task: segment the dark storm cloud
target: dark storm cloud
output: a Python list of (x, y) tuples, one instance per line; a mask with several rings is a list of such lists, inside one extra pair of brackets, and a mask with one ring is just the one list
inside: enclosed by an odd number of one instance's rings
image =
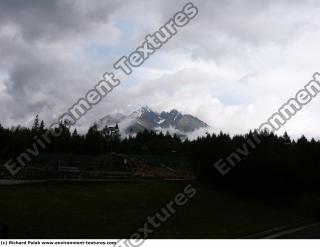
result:
[[(0, 23), (2, 24), (14, 23), (20, 28), (24, 38), (27, 40), (47, 39), (52, 40), (64, 37), (73, 38), (70, 36), (91, 28), (94, 23), (107, 21), (115, 8), (121, 5), (122, 1), (107, 1), (107, 3), (103, 1), (86, 1), (66, 0), (58, 1), (28, 0), (2, 0), (0, 3)], [(104, 2), (105, 4), (100, 4)]]
[[(26, 0), (2, 0), (0, 4), (0, 67), (6, 78), (1, 82), (5, 87), (5, 92), (1, 93), (6, 96), (7, 102), (2, 102), (2, 116), (13, 119), (29, 118), (47, 107), (58, 104), (67, 98), (75, 98), (76, 92), (68, 91), (67, 83), (75, 83), (77, 76), (72, 76), (72, 68), (76, 67), (77, 59), (76, 52), (71, 50), (84, 40), (89, 42), (95, 39), (94, 32), (98, 25), (102, 23), (108, 25), (110, 17), (116, 8), (120, 7), (123, 1), (80, 1), (66, 0), (60, 1)], [(73, 53), (73, 58), (66, 57)], [(68, 104), (67, 100), (61, 104)], [(3, 113), (5, 108), (8, 113)], [(64, 84), (64, 90), (60, 90)], [(4, 122), (8, 119), (0, 119)]]

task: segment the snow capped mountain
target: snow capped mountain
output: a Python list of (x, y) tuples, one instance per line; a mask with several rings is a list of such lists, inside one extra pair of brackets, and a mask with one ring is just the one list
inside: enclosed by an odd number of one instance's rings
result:
[(118, 113), (114, 114), (108, 115), (101, 119), (97, 122), (98, 128), (102, 128), (108, 125), (108, 126), (118, 124), (121, 132), (125, 134), (131, 133), (135, 133), (140, 132), (146, 129), (149, 130), (159, 131), (173, 133), (183, 136), (189, 133), (200, 129), (209, 127), (206, 123), (191, 115), (187, 114), (183, 114), (178, 111), (174, 109), (169, 112), (162, 111), (161, 113), (155, 112), (149, 106), (144, 106), (133, 112), (127, 116)]

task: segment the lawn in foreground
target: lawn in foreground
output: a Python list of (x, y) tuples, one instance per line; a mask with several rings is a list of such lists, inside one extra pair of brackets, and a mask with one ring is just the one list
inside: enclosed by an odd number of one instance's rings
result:
[[(163, 206), (174, 198), (177, 193), (182, 192), (187, 183), (183, 182), (153, 181), (145, 181), (133, 183), (46, 183), (5, 186), (0, 187), (1, 200), (0, 205), (0, 223), (9, 225), (9, 238), (127, 238), (139, 228), (143, 226), (147, 216), (152, 216)], [(235, 238), (265, 230), (277, 226), (286, 225), (303, 221), (304, 218), (290, 211), (249, 203), (231, 196), (225, 195), (194, 184), (197, 189), (197, 194), (184, 206), (177, 208), (176, 214), (164, 223), (148, 237), (153, 238)]]

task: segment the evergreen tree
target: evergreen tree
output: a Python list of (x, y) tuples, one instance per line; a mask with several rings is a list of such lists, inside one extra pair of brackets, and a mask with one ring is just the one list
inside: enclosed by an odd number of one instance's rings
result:
[(35, 133), (36, 132), (39, 130), (39, 125), (40, 127), (39, 122), (39, 118), (38, 113), (35, 118), (32, 126), (32, 129)]

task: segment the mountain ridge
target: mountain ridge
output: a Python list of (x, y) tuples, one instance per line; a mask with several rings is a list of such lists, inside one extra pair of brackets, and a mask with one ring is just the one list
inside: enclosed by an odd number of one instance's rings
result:
[(145, 130), (152, 130), (158, 132), (162, 131), (162, 132), (170, 130), (174, 133), (181, 135), (187, 134), (196, 130), (203, 128), (207, 128), (210, 126), (198, 118), (189, 114), (183, 114), (179, 111), (173, 108), (170, 112), (164, 111), (158, 112), (154, 111), (148, 106), (143, 106), (128, 115), (123, 114), (119, 113), (107, 115), (99, 120), (95, 123), (99, 129), (103, 129), (106, 126), (113, 126), (118, 124), (121, 132), (127, 134), (132, 133), (136, 133), (141, 132)]

